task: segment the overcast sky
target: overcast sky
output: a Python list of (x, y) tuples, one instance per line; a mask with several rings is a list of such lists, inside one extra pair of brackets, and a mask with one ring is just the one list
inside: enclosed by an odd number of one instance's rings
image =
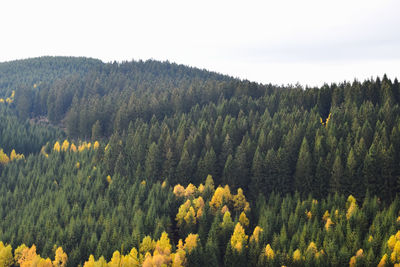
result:
[(149, 59), (164, 60), (206, 69), (262, 83), (316, 85), (327, 83), (381, 76), (385, 73), (392, 78), (400, 76), (400, 1), (396, 0), (290, 0), (262, 1), (206, 0), (198, 1), (182, 0), (142, 1), (60, 0), (1, 0), (0, 5), (0, 61), (50, 55), (95, 57), (107, 62), (114, 61)]

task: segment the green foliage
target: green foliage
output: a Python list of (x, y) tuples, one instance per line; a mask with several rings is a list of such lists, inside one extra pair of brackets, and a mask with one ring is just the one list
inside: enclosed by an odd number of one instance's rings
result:
[[(54, 254), (53, 247), (61, 245), (67, 253), (69, 266), (87, 263), (116, 265), (132, 253), (135, 264), (189, 264), (194, 266), (250, 265), (271, 266), (277, 265), (340, 266), (349, 264), (376, 265), (380, 262), (391, 264), (397, 263), (400, 254), (395, 235), (400, 226), (398, 196), (400, 169), (400, 88), (397, 80), (391, 81), (386, 77), (357, 82), (326, 85), (320, 88), (281, 87), (242, 81), (218, 74), (167, 62), (146, 61), (115, 63), (104, 63), (94, 59), (46, 57), (0, 64), (0, 146), (10, 157), (13, 149), (25, 155), (25, 159), (0, 165), (0, 239), (14, 246), (36, 244), (39, 255), (49, 257)], [(194, 249), (187, 249), (182, 243), (190, 234), (197, 235)], [(147, 235), (146, 244), (160, 239), (159, 249), (152, 245), (143, 255), (140, 246)], [(263, 228), (257, 242), (252, 241), (251, 234), (256, 226)], [(181, 197), (175, 196), (172, 187), (177, 184), (184, 184)], [(89, 139), (101, 141), (96, 146), (89, 149)], [(171, 246), (165, 247), (166, 233)], [(62, 142), (67, 137), (71, 145)], [(243, 227), (235, 230), (239, 221)], [(394, 247), (386, 245), (389, 239)], [(8, 248), (4, 254), (9, 258)]]

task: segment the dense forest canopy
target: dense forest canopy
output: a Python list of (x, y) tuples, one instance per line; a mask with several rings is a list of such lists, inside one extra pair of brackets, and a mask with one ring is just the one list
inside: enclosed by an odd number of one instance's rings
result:
[(394, 264), (400, 262), (400, 229), (398, 193), (400, 186), (400, 114), (399, 110), (400, 88), (398, 81), (386, 77), (327, 85), (317, 88), (266, 85), (241, 80), (207, 71), (167, 62), (143, 61), (104, 63), (98, 60), (83, 58), (44, 57), (0, 64), (0, 241), (0, 254), (9, 255), (4, 266), (37, 264), (48, 265), (134, 265), (241, 266), (276, 266), (287, 265), (326, 266)]

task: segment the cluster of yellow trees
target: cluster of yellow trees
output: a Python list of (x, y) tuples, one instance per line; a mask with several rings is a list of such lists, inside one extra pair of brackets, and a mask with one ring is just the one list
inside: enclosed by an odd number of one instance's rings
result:
[[(73, 143), (71, 143), (67, 140), (64, 140), (60, 145), (60, 142), (56, 141), (53, 147), (53, 151), (58, 152), (69, 152), (67, 151), (74, 152), (82, 152), (86, 150), (90, 150), (92, 148), (95, 150), (99, 148), (100, 145), (98, 141), (96, 141), (92, 144), (91, 142), (81, 142), (78, 146)], [(45, 156), (46, 158), (49, 156), (46, 152), (46, 149), (47, 145), (43, 146), (41, 150), (41, 154)]]
[(17, 154), (15, 150), (13, 149), (10, 154), (10, 156), (8, 156), (0, 147), (0, 164), (5, 165), (9, 163), (11, 161), (17, 160), (24, 159), (24, 155), (22, 154)]
[(188, 207), (188, 212), (190, 209), (189, 202), (195, 204), (193, 210), (197, 209), (196, 208), (196, 202), (199, 210), (204, 204), (203, 197), (209, 193), (213, 193), (212, 197), (209, 203), (211, 210), (215, 213), (219, 211), (223, 214), (230, 209), (238, 212), (242, 212), (246, 213), (250, 211), (250, 206), (245, 197), (241, 188), (238, 189), (236, 195), (232, 195), (229, 186), (225, 185), (224, 187), (218, 186), (215, 190), (213, 181), (211, 176), (209, 175), (206, 180), (205, 185), (201, 184), (197, 188), (192, 184), (190, 184), (185, 188), (179, 184), (175, 186), (173, 192), (178, 197), (183, 197), (188, 200), (181, 206)]
[(15, 91), (13, 90), (10, 97), (5, 98), (7, 99), (0, 98), (0, 103), (5, 103), (9, 104), (13, 103), (15, 95)]
[[(68, 140), (64, 140), (62, 144), (60, 145), (61, 144), (57, 141), (55, 144), (54, 143), (53, 150), (57, 152), (64, 151), (62, 152), (67, 152), (68, 150), (72, 152), (82, 152), (86, 150), (89, 150), (92, 146), (92, 144), (89, 142), (82, 142), (77, 148), (75, 144), (73, 143), (70, 144)], [(93, 143), (93, 149), (95, 150), (99, 147), (99, 143), (100, 142), (96, 141)]]
[[(186, 238), (184, 242), (180, 239), (176, 248), (175, 253), (172, 253), (172, 246), (167, 233), (163, 232), (159, 240), (155, 241), (150, 236), (146, 236), (142, 241), (139, 247), (139, 252), (136, 248), (132, 248), (129, 254), (125, 255), (121, 255), (119, 251), (115, 251), (109, 263), (101, 256), (97, 261), (92, 254), (84, 264), (84, 267), (104, 266), (105, 267), (130, 267), (141, 266), (145, 267), (156, 266), (172, 266), (176, 267), (185, 266), (187, 262), (186, 255), (189, 254), (198, 246), (199, 238), (197, 234), (189, 234)], [(68, 257), (61, 247), (55, 248), (55, 256), (53, 261), (48, 258), (44, 259), (40, 255), (36, 253), (36, 245), (28, 247), (24, 244), (15, 249), (13, 256), (11, 245), (6, 246), (0, 241), (0, 266), (8, 267), (18, 265), (22, 267), (29, 267), (33, 266), (42, 267), (65, 267), (67, 263)]]
[(53, 262), (50, 258), (43, 259), (40, 255), (36, 253), (36, 247), (37, 246), (33, 245), (29, 248), (24, 244), (16, 248), (13, 256), (11, 244), (6, 246), (0, 240), (0, 266), (6, 267), (18, 265), (22, 267), (29, 267), (33, 266), (42, 267), (65, 267), (67, 263), (68, 258), (67, 254), (63, 251), (62, 247), (55, 248), (55, 256)]
[[(230, 209), (240, 215), (230, 239), (231, 247), (240, 253), (247, 244), (249, 239), (245, 229), (249, 226), (249, 220), (245, 214), (250, 211), (250, 205), (243, 193), (243, 189), (239, 188), (236, 195), (232, 194), (228, 185), (223, 187), (219, 186), (215, 189), (212, 177), (209, 175), (206, 180), (205, 185), (201, 184), (197, 187), (190, 183), (186, 188), (179, 184), (175, 186), (173, 191), (176, 197), (180, 198), (184, 198), (187, 200), (180, 206), (176, 218), (177, 224), (180, 228), (185, 223), (188, 225), (195, 225), (203, 214), (205, 205), (204, 198), (207, 198), (208, 194), (212, 195), (209, 204), (211, 210), (215, 215), (218, 211), (224, 216), (221, 224), (221, 229), (227, 229), (233, 227), (234, 223), (232, 219)], [(256, 226), (250, 239), (250, 242), (259, 242), (259, 238), (260, 234), (263, 230), (258, 226)]]
[[(400, 231), (398, 231), (395, 235), (391, 235), (388, 241), (387, 240), (387, 245), (390, 251), (390, 254), (384, 254), (379, 264), (379, 266), (385, 266), (390, 262), (395, 266), (400, 266)], [(400, 222), (400, 217), (396, 220)], [(389, 255), (390, 257), (390, 261), (389, 260)]]
[(139, 247), (139, 253), (136, 248), (132, 248), (129, 254), (125, 255), (121, 255), (119, 251), (115, 251), (110, 261), (108, 263), (102, 256), (96, 261), (93, 255), (90, 255), (89, 260), (84, 263), (84, 267), (106, 266), (111, 267), (120, 267), (124, 266), (129, 267), (141, 266), (145, 267), (158, 266), (169, 266), (178, 267), (186, 265), (186, 255), (191, 253), (192, 250), (198, 246), (199, 239), (197, 234), (189, 234), (186, 238), (184, 242), (180, 239), (176, 248), (175, 253), (172, 253), (172, 246), (167, 233), (163, 232), (159, 240), (155, 241), (150, 236), (146, 236), (142, 241)]

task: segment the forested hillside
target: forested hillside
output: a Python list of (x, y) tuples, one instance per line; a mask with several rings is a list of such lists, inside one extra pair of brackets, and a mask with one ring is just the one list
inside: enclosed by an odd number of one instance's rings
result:
[[(394, 264), (400, 262), (400, 208), (398, 199), (400, 167), (400, 88), (397, 78), (393, 81), (386, 77), (327, 85), (317, 88), (265, 85), (239, 80), (215, 73), (166, 62), (149, 61), (109, 63), (83, 58), (58, 58), (46, 57), (0, 64), (0, 240), (12, 246), (0, 245), (0, 254), (9, 260), (3, 265), (58, 264), (96, 266), (121, 264), (127, 266), (143, 265), (230, 266), (326, 266)], [(46, 260), (40, 257), (62, 257), (65, 250), (68, 260)], [(11, 252), (22, 244), (27, 246)]]

